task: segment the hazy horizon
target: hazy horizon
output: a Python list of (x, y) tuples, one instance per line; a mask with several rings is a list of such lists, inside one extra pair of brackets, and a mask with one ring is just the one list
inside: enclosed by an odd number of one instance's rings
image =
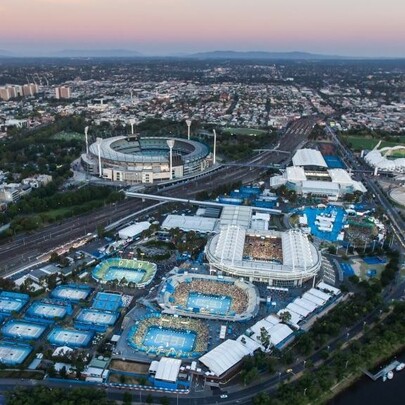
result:
[(287, 0), (281, 1), (255, 0), (249, 3), (244, 0), (113, 0), (2, 0), (0, 4), (0, 49), (24, 56), (45, 56), (64, 49), (92, 50), (121, 49), (137, 51), (147, 56), (170, 55), (220, 50), (285, 52), (298, 51), (329, 55), (337, 55), (353, 57), (405, 57), (405, 25), (402, 20), (405, 13), (405, 2), (398, 0), (354, 0), (342, 0), (333, 4), (318, 0)]

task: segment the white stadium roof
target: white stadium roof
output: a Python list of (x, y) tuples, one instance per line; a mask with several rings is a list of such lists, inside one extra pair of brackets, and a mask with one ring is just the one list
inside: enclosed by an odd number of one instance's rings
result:
[(338, 295), (341, 293), (340, 289), (339, 289), (328, 284), (322, 281), (316, 287), (320, 290), (328, 291), (334, 294), (334, 295)]
[(173, 229), (178, 228), (184, 231), (196, 231), (204, 233), (208, 233), (213, 232), (217, 223), (217, 219), (213, 218), (209, 218), (197, 216), (168, 215), (162, 224), (162, 229)]
[(156, 372), (155, 379), (172, 382), (176, 382), (179, 372), (182, 363), (180, 359), (177, 359), (162, 357), (159, 362)]
[[(209, 241), (205, 252), (211, 265), (220, 270), (231, 274), (237, 277), (252, 277), (260, 281), (275, 280), (302, 280), (310, 278), (318, 272), (320, 265), (320, 256), (316, 248), (309, 242), (308, 237), (298, 230), (290, 230), (286, 232), (280, 232), (271, 230), (261, 231), (249, 229), (247, 230), (238, 226), (226, 226), (221, 228), (219, 234), (213, 236)], [(281, 238), (283, 259), (281, 263), (275, 260), (270, 260), (253, 259), (243, 256), (246, 236), (246, 234), (264, 238)]]
[(303, 167), (295, 166), (290, 166), (286, 168), (286, 172), (287, 180), (292, 182), (296, 182), (303, 181), (307, 180), (307, 175), (306, 177), (305, 171)]
[(296, 166), (315, 166), (327, 168), (327, 165), (322, 155), (319, 151), (312, 149), (299, 149), (295, 154), (292, 159), (293, 165)]
[(240, 226), (245, 228), (249, 228), (250, 226), (252, 215), (252, 207), (246, 206), (227, 206), (222, 209), (220, 220), (221, 226), (225, 226), (230, 225)]
[(215, 250), (215, 254), (221, 261), (221, 262), (225, 260), (233, 262), (236, 260), (242, 260), (246, 233), (245, 229), (238, 226), (227, 226), (220, 231), (218, 242)]
[(202, 356), (199, 360), (211, 370), (215, 375), (220, 376), (230, 369), (240, 361), (246, 356), (252, 354), (252, 351), (249, 349), (239, 341), (228, 339), (218, 346), (209, 352)]
[(120, 239), (124, 239), (131, 238), (140, 234), (145, 230), (150, 229), (148, 228), (152, 225), (147, 221), (143, 221), (145, 222), (140, 222), (129, 226), (122, 229), (118, 232)]

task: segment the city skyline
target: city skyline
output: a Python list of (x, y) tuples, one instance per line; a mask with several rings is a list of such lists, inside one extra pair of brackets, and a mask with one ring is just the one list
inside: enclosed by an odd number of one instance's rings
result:
[(405, 4), (397, 0), (387, 0), (383, 2), (376, 0), (358, 0), (354, 3), (346, 0), (329, 4), (319, 0), (276, 2), (256, 0), (253, 5), (241, 0), (228, 1), (200, 0), (187, 1), (183, 0), (116, 0), (112, 2), (108, 0), (3, 0), (0, 6), (0, 12), (3, 21), (0, 25), (0, 49), (8, 51), (15, 55), (42, 56), (65, 49), (126, 49), (140, 52), (145, 55), (172, 55), (217, 50), (289, 52), (297, 51), (358, 57), (405, 57), (405, 30), (402, 17), (405, 13)]

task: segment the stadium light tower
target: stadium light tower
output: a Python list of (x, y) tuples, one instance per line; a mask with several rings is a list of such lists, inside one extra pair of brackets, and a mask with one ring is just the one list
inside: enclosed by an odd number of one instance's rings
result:
[(130, 122), (131, 128), (131, 134), (134, 135), (134, 127), (135, 121), (136, 120), (132, 119), (128, 122)]
[(216, 135), (216, 131), (214, 128), (213, 132), (214, 136), (213, 153), (213, 163), (215, 166), (216, 162), (216, 143), (217, 139)]
[(98, 159), (99, 173), (99, 177), (102, 177), (102, 172), (101, 155), (101, 146), (102, 138), (97, 137), (96, 141), (97, 145), (98, 155)]
[(188, 128), (187, 133), (188, 140), (190, 140), (190, 130), (192, 122), (192, 120), (188, 119), (186, 120), (187, 130)]
[(87, 156), (89, 153), (88, 138), (88, 131), (89, 127), (87, 125), (84, 130), (85, 135), (86, 151)]
[(167, 142), (167, 144), (169, 148), (169, 158), (170, 176), (170, 180), (174, 179), (173, 178), (173, 174), (172, 170), (173, 166), (173, 155), (172, 151), (175, 143), (175, 140), (173, 139), (168, 139)]

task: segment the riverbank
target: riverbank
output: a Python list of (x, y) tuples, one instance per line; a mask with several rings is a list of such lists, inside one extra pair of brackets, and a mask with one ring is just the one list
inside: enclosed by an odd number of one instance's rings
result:
[[(335, 405), (334, 399), (335, 399), (342, 394), (351, 388), (360, 381), (362, 377), (366, 377), (362, 370), (358, 370), (360, 371), (350, 374), (337, 384), (333, 387), (319, 399), (320, 400), (313, 403), (323, 405)], [(405, 352), (405, 343), (396, 346), (393, 350), (388, 353), (385, 353), (376, 359), (370, 369), (376, 368), (384, 364), (388, 364), (394, 358), (403, 356)], [(370, 383), (375, 383), (368, 376), (367, 378)]]

